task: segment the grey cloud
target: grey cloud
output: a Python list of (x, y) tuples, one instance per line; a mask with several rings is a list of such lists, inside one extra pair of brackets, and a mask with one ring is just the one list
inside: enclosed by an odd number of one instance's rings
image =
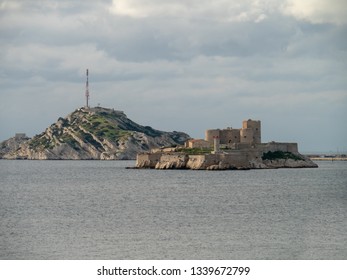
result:
[(107, 13), (97, 17), (90, 15), (92, 20), (83, 17), (77, 18), (67, 14), (55, 13), (48, 9), (46, 15), (39, 13), (39, 22), (35, 22), (35, 16), (24, 13), (19, 15), (20, 19), (11, 27), (5, 25), (7, 40), (20, 44), (24, 44), (29, 41), (33, 43), (57, 46), (61, 45), (94, 44), (100, 49), (108, 53), (117, 60), (128, 61), (147, 61), (164, 59), (171, 60), (190, 59), (197, 55), (220, 56), (240, 56), (280, 54), (285, 51), (289, 51), (294, 55), (300, 53), (304, 50), (311, 53), (319, 53), (326, 37), (330, 36), (329, 40), (337, 38), (343, 48), (346, 42), (337, 33), (334, 37), (334, 32), (327, 27), (316, 31), (310, 24), (301, 24), (288, 17), (279, 14), (270, 16), (261, 22), (222, 22), (214, 20), (194, 20), (188, 19), (158, 18), (132, 19), (114, 16)]
[[(346, 55), (347, 45), (346, 26), (327, 23), (316, 24), (299, 20), (271, 8), (274, 1), (270, 1), (268, 6), (254, 6), (254, 1), (247, 1), (236, 10), (223, 12), (216, 3), (199, 2), (201, 6), (195, 16), (191, 7), (180, 17), (173, 15), (161, 16), (155, 11), (155, 16), (137, 17), (120, 16), (109, 11), (112, 1), (19, 1), (23, 7), (10, 10), (0, 10), (1, 84), (0, 140), (7, 138), (19, 130), (32, 134), (40, 132), (59, 117), (84, 104), (85, 69), (90, 68), (91, 103), (123, 110), (136, 121), (164, 130), (183, 130), (197, 137), (203, 137), (203, 131), (207, 128), (229, 126), (239, 126), (243, 118), (256, 118), (264, 121), (264, 140), (294, 140), (302, 143), (306, 150), (310, 148), (308, 143), (323, 130), (330, 134), (340, 135), (330, 145), (342, 147), (347, 137), (345, 133), (339, 134), (337, 126), (343, 126), (342, 118), (347, 117), (342, 104), (346, 104)], [(243, 20), (226, 20), (228, 14), (232, 14), (234, 18), (243, 14)], [(316, 145), (320, 149), (328, 149), (324, 141)], [(283, 131), (278, 124), (278, 118), (288, 129)], [(16, 120), (9, 118), (14, 114), (18, 115)], [(264, 13), (262, 20), (255, 20)], [(210, 15), (208, 9), (213, 3)]]

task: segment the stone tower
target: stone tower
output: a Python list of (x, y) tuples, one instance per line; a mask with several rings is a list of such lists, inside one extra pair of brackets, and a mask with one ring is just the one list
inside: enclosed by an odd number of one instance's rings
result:
[(261, 122), (257, 120), (253, 120), (250, 119), (243, 121), (243, 126), (240, 132), (241, 143), (260, 144), (261, 142)]
[(214, 138), (216, 137), (220, 137), (220, 129), (208, 129), (210, 130), (206, 130), (205, 135), (205, 140), (211, 143), (212, 145), (214, 142)]

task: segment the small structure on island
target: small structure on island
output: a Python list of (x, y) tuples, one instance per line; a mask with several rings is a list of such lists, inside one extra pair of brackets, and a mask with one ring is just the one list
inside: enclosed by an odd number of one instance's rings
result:
[(15, 135), (15, 139), (18, 140), (24, 139), (27, 138), (26, 134), (24, 133), (16, 133)]
[(190, 139), (185, 142), (185, 147), (188, 148), (195, 149), (193, 148), (206, 149), (210, 148), (210, 143), (207, 141), (203, 139)]
[(142, 153), (137, 155), (136, 168), (143, 168), (170, 169), (195, 169), (216, 170), (239, 169), (291, 168), (312, 167), (319, 167), (309, 159), (299, 153), (297, 143), (275, 142), (261, 143), (261, 121), (248, 119), (242, 122), (242, 128), (236, 129), (230, 127), (225, 129), (210, 129), (205, 131), (205, 140), (201, 139), (191, 139), (186, 142), (184, 147), (178, 147), (166, 152), (162, 149), (148, 153)]

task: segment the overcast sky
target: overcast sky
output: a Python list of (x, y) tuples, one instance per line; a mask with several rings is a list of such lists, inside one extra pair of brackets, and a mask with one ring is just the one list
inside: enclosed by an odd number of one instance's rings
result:
[(196, 138), (203, 138), (205, 130), (209, 128), (242, 127), (242, 119), (257, 119), (262, 121), (262, 141), (283, 141), (298, 142), (300, 150), (304, 152), (319, 151), (347, 151), (347, 0), (140, 0), (106, 0), (100, 1), (72, 0), (0, 0), (0, 142), (11, 137), (17, 132), (24, 132), (31, 136), (40, 133), (57, 120), (85, 104), (85, 70), (89, 67), (91, 104), (125, 111), (129, 118), (141, 124), (168, 131), (183, 131)]

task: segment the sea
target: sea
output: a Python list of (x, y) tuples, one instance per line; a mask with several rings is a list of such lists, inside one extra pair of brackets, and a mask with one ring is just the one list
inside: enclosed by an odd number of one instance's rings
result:
[(148, 260), (202, 259), (227, 260), (237, 259), (248, 260), (292, 260), (347, 259), (347, 162), (317, 162), (320, 168), (306, 169), (287, 169), (228, 171), (156, 170), (140, 169), (125, 169), (135, 165), (134, 161), (16, 161), (0, 160), (0, 260), (43, 260), (47, 259), (64, 260), (112, 260)]

